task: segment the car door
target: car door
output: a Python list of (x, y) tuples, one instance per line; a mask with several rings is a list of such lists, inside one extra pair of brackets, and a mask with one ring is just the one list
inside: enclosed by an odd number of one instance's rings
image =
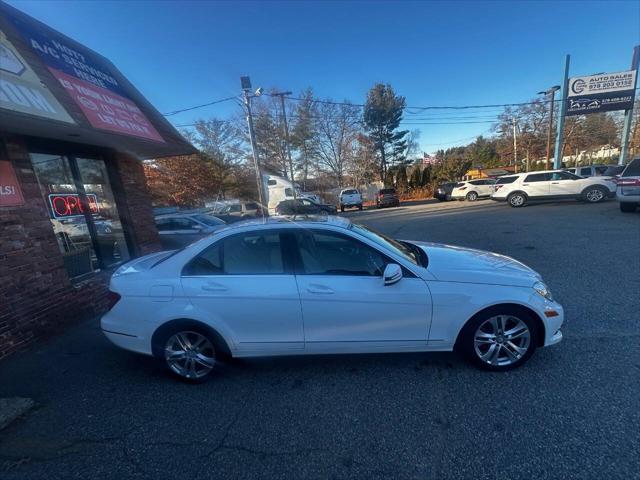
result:
[(298, 264), (296, 268), (296, 277), (302, 305), (305, 331), (305, 348), (310, 351), (338, 351), (354, 349), (400, 348), (410, 346), (425, 346), (427, 339), (431, 308), (431, 298), (426, 283), (408, 270), (404, 269), (404, 278), (392, 285), (385, 285), (382, 276), (386, 263), (396, 263), (374, 248), (349, 235), (327, 230), (305, 230), (295, 234), (296, 238)]
[(522, 185), (525, 192), (529, 198), (533, 198), (548, 197), (550, 190), (550, 173), (529, 173), (524, 179)]
[(302, 349), (304, 344), (301, 307), (295, 277), (291, 266), (283, 252), (280, 232), (276, 230), (259, 230), (229, 235), (220, 239), (197, 255), (183, 268), (182, 283), (185, 294), (191, 301), (196, 309), (215, 323), (219, 322), (230, 335), (240, 352), (269, 352)]
[(482, 185), (480, 186), (481, 190), (481, 196), (485, 197), (489, 197), (491, 195), (493, 188), (492, 188), (495, 183), (495, 180), (491, 179), (484, 179)]
[(567, 172), (552, 172), (550, 179), (550, 188), (549, 192), (550, 196), (559, 197), (573, 197), (580, 194), (582, 183), (579, 178), (576, 177)]

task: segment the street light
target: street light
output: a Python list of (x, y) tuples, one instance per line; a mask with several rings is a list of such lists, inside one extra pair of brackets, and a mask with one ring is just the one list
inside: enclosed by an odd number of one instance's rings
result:
[(550, 107), (547, 144), (546, 153), (546, 157), (545, 168), (548, 170), (550, 166), (549, 164), (550, 158), (551, 143), (552, 139), (553, 119), (554, 107), (555, 92), (562, 88), (558, 85), (552, 87), (545, 91), (538, 92), (539, 95), (550, 95)]

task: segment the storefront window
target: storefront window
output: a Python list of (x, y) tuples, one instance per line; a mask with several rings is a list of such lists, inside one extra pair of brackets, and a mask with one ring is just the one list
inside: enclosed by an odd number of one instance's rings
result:
[(102, 267), (107, 267), (129, 259), (129, 255), (111, 188), (109, 184), (104, 161), (95, 159), (78, 159), (71, 157), (35, 153), (30, 155), (33, 166), (53, 227), (69, 277), (78, 277), (92, 272)]
[(92, 212), (97, 235), (98, 248), (103, 262), (107, 267), (125, 260), (129, 258), (126, 242), (111, 187), (109, 183), (105, 164), (103, 160), (77, 158), (78, 167), (81, 180), (84, 185), (84, 189), (90, 204), (95, 200), (96, 211)]

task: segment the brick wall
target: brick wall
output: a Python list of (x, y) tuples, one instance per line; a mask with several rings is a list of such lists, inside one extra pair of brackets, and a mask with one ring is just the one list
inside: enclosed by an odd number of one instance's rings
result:
[[(4, 142), (8, 156), (12, 162), (26, 203), (16, 207), (0, 207), (0, 359), (26, 346), (37, 339), (45, 338), (63, 330), (71, 324), (101, 314), (106, 308), (106, 292), (110, 271), (100, 272), (80, 282), (71, 282), (67, 275), (44, 201), (37, 183), (25, 145), (20, 137), (0, 138), (0, 142)], [(151, 252), (161, 248), (154, 224), (150, 201), (141, 162), (125, 155), (113, 154), (105, 160), (112, 163), (111, 170), (115, 172), (114, 191), (118, 198), (118, 206), (123, 222), (130, 230), (129, 240), (133, 247), (134, 256)]]

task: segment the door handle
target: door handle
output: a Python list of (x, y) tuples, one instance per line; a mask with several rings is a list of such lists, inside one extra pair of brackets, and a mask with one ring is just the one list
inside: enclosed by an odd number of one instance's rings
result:
[(201, 286), (201, 289), (207, 291), (215, 291), (220, 292), (229, 290), (228, 289), (228, 287), (224, 286), (224, 285), (212, 283), (208, 283)]
[(334, 290), (326, 286), (322, 285), (314, 284), (312, 284), (307, 287), (307, 292), (314, 294), (333, 294)]

